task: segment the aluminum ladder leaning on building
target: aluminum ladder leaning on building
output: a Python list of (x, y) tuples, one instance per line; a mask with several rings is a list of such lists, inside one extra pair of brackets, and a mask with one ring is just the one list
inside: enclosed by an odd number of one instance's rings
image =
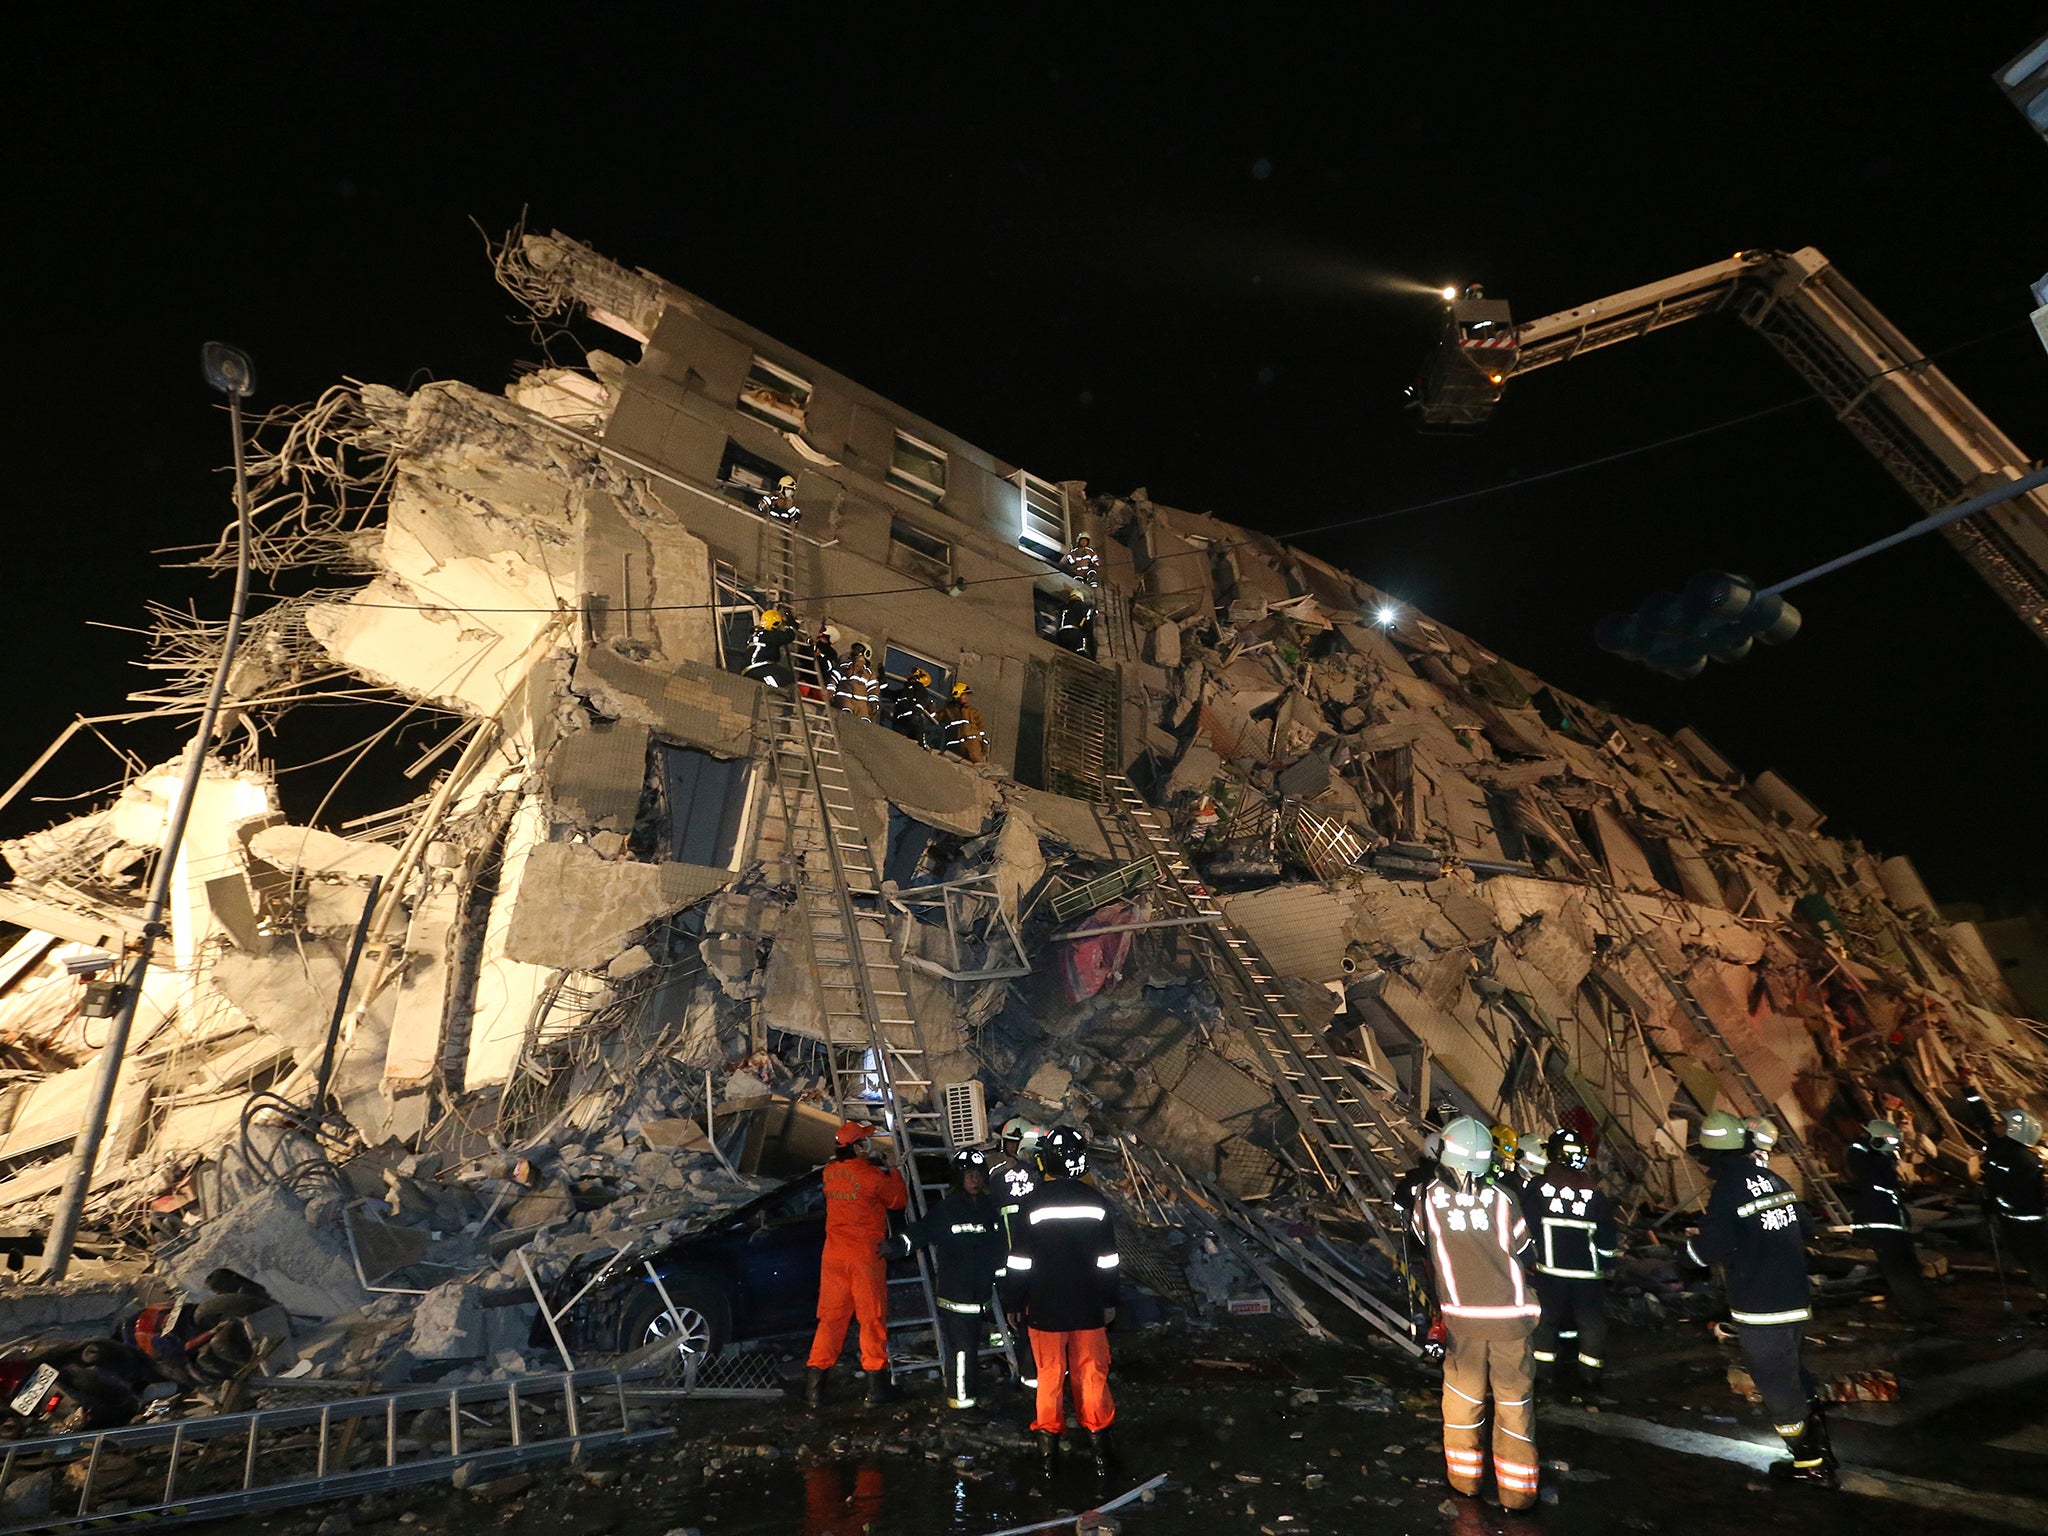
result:
[[(1062, 664), (1056, 675), (1056, 695), (1049, 713), (1049, 757), (1053, 781), (1093, 800), (1107, 813), (1114, 855), (1119, 862), (1150, 857), (1161, 874), (1157, 885), (1172, 916), (1186, 918), (1189, 943), (1224, 1006), (1244, 1029), (1270, 1080), (1299, 1123), (1302, 1145), (1327, 1188), (1348, 1198), (1377, 1232), (1397, 1265), (1403, 1252), (1392, 1200), (1394, 1181), (1419, 1151), (1420, 1136), (1406, 1116), (1329, 1051), (1295, 1008), (1256, 945), (1224, 915), (1162, 819), (1121, 772), (1115, 683), (1108, 674), (1084, 675), (1079, 664)], [(1405, 1327), (1373, 1318), (1392, 1337), (1405, 1339)]]
[[(0, 1536), (16, 1536), (138, 1523), (159, 1527), (371, 1494), (486, 1471), (495, 1475), (551, 1459), (578, 1459), (587, 1451), (651, 1442), (674, 1434), (669, 1426), (634, 1428), (626, 1374), (611, 1370), (586, 1370), (448, 1387), (428, 1387), (316, 1404), (178, 1419), (8, 1443), (0, 1460), (0, 1488), (42, 1467), (56, 1474), (48, 1513), (0, 1519)], [(446, 1424), (421, 1425), (421, 1414), (445, 1415)]]
[[(1534, 799), (1541, 809), (1535, 819), (1534, 831), (1560, 846), (1581, 872), (1605, 916), (1623, 942), (1625, 952), (1633, 948), (1651, 966), (1691, 1026), (1714, 1045), (1728, 1074), (1739, 1084), (1754, 1115), (1771, 1114), (1774, 1108), (1684, 979), (1663, 961), (1638, 915), (1614, 885), (1605, 864), (1584, 842), (1564, 805), (1545, 794)], [(1776, 1147), (1792, 1160), (1807, 1184), (1808, 1197), (1818, 1201), (1836, 1226), (1849, 1227), (1852, 1218), (1820, 1164), (1790, 1126), (1783, 1126)]]
[[(916, 1149), (945, 1147), (945, 1122), (908, 992), (907, 975), (892, 939), (872, 847), (860, 826), (837, 735), (834, 709), (811, 647), (800, 643), (788, 652), (795, 686), (764, 690), (773, 730), (773, 766), (786, 838), (785, 853), (797, 864), (797, 905), (810, 945), (827, 1040), (825, 1054), (839, 1112), (848, 1119), (879, 1123), (892, 1140), (908, 1187), (910, 1215), (920, 1217), (946, 1187), (945, 1176), (931, 1177)], [(794, 538), (788, 526), (762, 523), (762, 577), (770, 600), (787, 606), (796, 597)], [(938, 1308), (928, 1255), (919, 1253), (917, 1278), (892, 1283), (918, 1286), (922, 1317), (892, 1323), (892, 1328), (930, 1326), (933, 1342), (930, 1357), (892, 1355), (891, 1375), (940, 1367)]]

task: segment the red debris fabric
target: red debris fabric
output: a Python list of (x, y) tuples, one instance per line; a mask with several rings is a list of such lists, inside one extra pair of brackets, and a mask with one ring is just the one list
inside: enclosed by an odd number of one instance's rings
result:
[[(1063, 943), (1062, 972), (1068, 1000), (1077, 1003), (1095, 995), (1118, 981), (1132, 947), (1133, 933), (1129, 930), (1093, 938), (1077, 938)], [(1080, 931), (1112, 927), (1135, 921), (1133, 909), (1126, 904), (1116, 903), (1097, 911), (1078, 925)]]

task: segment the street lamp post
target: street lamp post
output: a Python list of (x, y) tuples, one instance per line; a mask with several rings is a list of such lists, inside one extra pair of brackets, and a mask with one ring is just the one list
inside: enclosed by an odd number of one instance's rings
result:
[(186, 762), (178, 796), (169, 819), (144, 912), (141, 938), (121, 988), (118, 1006), (101, 1057), (85, 1119), (74, 1146), (72, 1166), (43, 1249), (40, 1275), (52, 1281), (64, 1279), (86, 1201), (155, 942), (168, 931), (163, 922), (174, 868), (243, 627), (249, 589), (251, 533), (241, 403), (253, 390), (253, 366), (247, 354), (227, 344), (209, 341), (202, 350), (202, 368), (209, 383), (227, 396), (231, 425), (237, 519), (237, 571), (231, 612), (222, 653)]

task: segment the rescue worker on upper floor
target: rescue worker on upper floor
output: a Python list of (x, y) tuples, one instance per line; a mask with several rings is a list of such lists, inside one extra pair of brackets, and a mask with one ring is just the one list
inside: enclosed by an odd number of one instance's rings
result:
[(1890, 1121), (1874, 1119), (1866, 1123), (1863, 1137), (1847, 1148), (1843, 1167), (1848, 1185), (1852, 1233), (1872, 1247), (1888, 1294), (1901, 1317), (1918, 1328), (1932, 1326), (1937, 1311), (1933, 1295), (1924, 1280), (1900, 1183), (1899, 1156), (1904, 1141), (1900, 1128)]
[(1120, 1260), (1107, 1201), (1083, 1181), (1087, 1172), (1086, 1139), (1075, 1127), (1055, 1126), (1041, 1144), (1042, 1184), (1024, 1199), (1012, 1223), (1015, 1235), (1007, 1261), (1006, 1306), (1025, 1309), (1037, 1374), (1036, 1412), (1031, 1428), (1048, 1471), (1058, 1454), (1065, 1423), (1065, 1397), (1070, 1380), (1081, 1425), (1088, 1431), (1097, 1470), (1108, 1467), (1115, 1407), (1109, 1386), (1110, 1353), (1105, 1329), (1115, 1316)]
[(1060, 609), (1052, 638), (1055, 644), (1074, 653), (1092, 657), (1094, 640), (1093, 634), (1094, 606), (1080, 590), (1069, 588), (1062, 596)]
[(1836, 1464), (1815, 1384), (1802, 1365), (1803, 1330), (1812, 1315), (1808, 1290), (1805, 1218), (1796, 1192), (1760, 1159), (1776, 1136), (1776, 1127), (1763, 1119), (1749, 1126), (1726, 1111), (1714, 1111), (1702, 1120), (1698, 1145), (1714, 1182), (1697, 1233), (1688, 1241), (1687, 1254), (1695, 1264), (1722, 1268), (1730, 1316), (1743, 1356), (1775, 1428), (1788, 1446), (1791, 1460), (1772, 1464), (1773, 1475), (1829, 1487), (1837, 1486)]
[(922, 1247), (931, 1250), (934, 1267), (933, 1285), (938, 1312), (939, 1342), (947, 1406), (958, 1411), (975, 1407), (979, 1395), (980, 1351), (989, 1338), (995, 1285), (1006, 1276), (1007, 1243), (996, 1197), (990, 1191), (988, 1157), (977, 1149), (963, 1149), (951, 1158), (952, 1183), (945, 1195), (887, 1245), (890, 1257), (908, 1257)]
[(1067, 554), (1062, 562), (1063, 569), (1092, 588), (1099, 584), (1100, 556), (1093, 546), (1091, 536), (1084, 533), (1078, 536), (1074, 546)]
[(887, 1330), (886, 1260), (882, 1250), (889, 1237), (889, 1213), (905, 1209), (909, 1195), (901, 1174), (872, 1160), (872, 1127), (846, 1120), (836, 1134), (837, 1149), (822, 1174), (827, 1230), (820, 1265), (818, 1324), (807, 1363), (805, 1402), (814, 1409), (820, 1404), (828, 1372), (837, 1364), (850, 1322), (858, 1317), (860, 1357), (870, 1405), (890, 1396)]
[(989, 739), (981, 713), (971, 701), (971, 690), (965, 682), (955, 682), (950, 691), (950, 700), (940, 713), (944, 751), (971, 763), (980, 763), (986, 760), (989, 746)]
[(1541, 1310), (1524, 1271), (1531, 1239), (1517, 1199), (1492, 1174), (1494, 1147), (1488, 1127), (1478, 1119), (1460, 1116), (1444, 1128), (1440, 1172), (1420, 1192), (1410, 1223), (1428, 1250), (1438, 1304), (1447, 1333), (1442, 1403), (1444, 1452), (1448, 1479), (1455, 1492), (1477, 1495), (1487, 1460), (1481, 1444), (1489, 1396), (1493, 1402), (1492, 1461), (1501, 1504), (1508, 1510), (1530, 1509), (1538, 1502), (1538, 1459), (1534, 1440), (1532, 1331)]
[(1585, 1395), (1597, 1394), (1601, 1383), (1608, 1330), (1606, 1268), (1620, 1248), (1611, 1206), (1592, 1169), (1592, 1149), (1576, 1131), (1560, 1127), (1547, 1139), (1544, 1170), (1531, 1178), (1523, 1194), (1523, 1213), (1533, 1238), (1535, 1283), (1543, 1311), (1533, 1340), (1537, 1380), (1545, 1384), (1564, 1374), (1568, 1344)]
[[(2042, 1137), (2042, 1122), (2028, 1110), (2014, 1108), (2003, 1112), (2004, 1135), (1989, 1142), (1981, 1159), (1986, 1207), (2002, 1245), (2018, 1259), (2038, 1294), (2048, 1303), (2048, 1192), (2044, 1192), (2044, 1169), (2036, 1148)], [(2048, 1304), (2034, 1313), (2035, 1320), (2048, 1320)]]
[(796, 480), (794, 476), (784, 475), (779, 478), (774, 490), (763, 495), (757, 503), (757, 511), (762, 515), (778, 522), (793, 524), (799, 522), (802, 514), (795, 501)]
[(832, 683), (832, 699), (837, 708), (864, 720), (875, 721), (880, 700), (880, 690), (870, 647), (862, 642), (854, 642), (850, 648), (845, 663), (838, 671)]
[(809, 643), (819, 685), (826, 701), (833, 697), (844, 663), (838, 650), (839, 633), (832, 624), (823, 624)]
[(794, 668), (785, 655), (797, 637), (797, 630), (784, 612), (776, 608), (769, 608), (762, 613), (750, 637), (748, 658), (742, 675), (762, 682), (771, 687), (788, 687), (794, 678)]
[(936, 701), (931, 691), (931, 675), (924, 667), (914, 667), (906, 678), (891, 678), (880, 688), (883, 721), (891, 730), (929, 748), (937, 745), (942, 736)]

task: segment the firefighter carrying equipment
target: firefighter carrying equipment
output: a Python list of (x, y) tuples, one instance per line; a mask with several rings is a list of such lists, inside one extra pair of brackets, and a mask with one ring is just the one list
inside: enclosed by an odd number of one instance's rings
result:
[(826, 1215), (826, 1238), (821, 1259), (818, 1322), (807, 1364), (813, 1370), (830, 1370), (842, 1351), (849, 1323), (858, 1317), (860, 1352), (864, 1371), (883, 1372), (888, 1368), (887, 1335), (886, 1261), (879, 1249), (889, 1236), (888, 1213), (905, 1209), (909, 1195), (900, 1173), (874, 1165), (852, 1149), (869, 1131), (849, 1121), (840, 1128), (841, 1148), (822, 1173)]
[(1494, 1143), (1489, 1128), (1475, 1117), (1459, 1117), (1444, 1128), (1440, 1160), (1446, 1168), (1475, 1177), (1485, 1174), (1491, 1166), (1494, 1155)]
[[(989, 1329), (991, 1296), (1006, 1274), (1007, 1246), (995, 1197), (985, 1189), (970, 1193), (958, 1182), (888, 1245), (892, 1257), (908, 1257), (922, 1247), (931, 1250), (947, 1406), (957, 1409), (975, 1406), (979, 1390), (979, 1357)], [(987, 1164), (979, 1151), (962, 1151), (952, 1159), (956, 1175)]]
[[(1070, 1376), (1083, 1425), (1092, 1432), (1107, 1428), (1116, 1414), (1108, 1383), (1109, 1353), (1105, 1330), (1116, 1303), (1120, 1260), (1108, 1205), (1098, 1191), (1062, 1173), (1066, 1162), (1048, 1149), (1046, 1181), (1023, 1200), (1015, 1217), (1004, 1292), (1005, 1305), (1028, 1312), (1032, 1355), (1037, 1367), (1037, 1415), (1031, 1428), (1058, 1434), (1064, 1427), (1064, 1392)], [(1059, 1127), (1046, 1139), (1050, 1145), (1080, 1134), (1069, 1127)]]

